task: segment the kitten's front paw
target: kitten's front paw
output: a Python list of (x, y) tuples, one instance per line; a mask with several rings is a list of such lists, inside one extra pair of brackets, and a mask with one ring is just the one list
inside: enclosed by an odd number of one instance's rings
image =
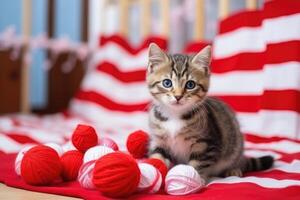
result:
[(165, 179), (165, 190), (168, 194), (173, 195), (185, 195), (198, 192), (199, 190), (205, 186), (205, 179), (198, 174), (198, 173), (192, 166), (188, 165), (182, 165), (182, 164), (174, 167), (169, 171)]
[(242, 171), (240, 170), (242, 169), (230, 169), (232, 170), (228, 170), (225, 174), (225, 177), (231, 176), (235, 176), (242, 177), (243, 175)]

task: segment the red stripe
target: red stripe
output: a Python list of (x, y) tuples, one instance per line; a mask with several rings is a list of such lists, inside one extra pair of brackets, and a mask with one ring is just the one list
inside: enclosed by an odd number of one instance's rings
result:
[(268, 171), (250, 172), (246, 173), (245, 176), (253, 176), (263, 178), (270, 178), (278, 180), (283, 180), (287, 179), (294, 180), (299, 180), (300, 178), (300, 173), (285, 172), (280, 170), (274, 169), (275, 170)]
[(142, 111), (146, 111), (148, 104), (149, 103), (133, 104), (123, 104), (115, 102), (100, 94), (92, 91), (82, 91), (82, 90), (77, 93), (76, 98), (80, 100), (92, 102), (102, 106), (110, 110), (126, 112)]
[(134, 55), (139, 53), (141, 50), (146, 49), (147, 49), (150, 44), (151, 43), (155, 43), (163, 49), (166, 50), (167, 48), (167, 40), (164, 38), (156, 36), (152, 36), (147, 38), (142, 42), (141, 42), (139, 46), (134, 46), (129, 43), (128, 40), (123, 37), (119, 35), (112, 35), (108, 36), (104, 36), (100, 37), (99, 41), (99, 45), (102, 46), (103, 46), (109, 43), (114, 43), (118, 45), (124, 49), (128, 52)]
[(208, 45), (212, 45), (212, 42), (210, 41), (193, 41), (195, 42), (191, 42), (187, 44), (183, 52), (188, 53), (196, 53), (200, 51), (202, 49)]
[(244, 27), (258, 27), (261, 25), (262, 21), (262, 12), (260, 11), (242, 11), (238, 13), (229, 17), (228, 17), (220, 22), (219, 27), (219, 34), (221, 34), (232, 31), (239, 28)]
[(9, 137), (12, 139), (21, 144), (31, 143), (38, 144), (39, 142), (31, 138), (24, 133), (9, 133), (5, 135)]
[(231, 71), (240, 70), (256, 70), (263, 69), (263, 64), (273, 64), (286, 62), (293, 61), (300, 61), (300, 40), (298, 41), (291, 41), (272, 44), (268, 44), (265, 52), (247, 53), (240, 53), (236, 55), (229, 57), (221, 59), (214, 59), (211, 65), (213, 73), (223, 73)]
[(265, 3), (264, 16), (264, 18), (274, 18), (282, 16), (290, 15), (295, 14), (300, 12), (300, 1), (298, 0), (273, 0)]
[(300, 37), (299, 40), (290, 41), (278, 43), (271, 44), (267, 44), (267, 48), (265, 54), (265, 62), (268, 63), (279, 63), (291, 61), (300, 61)]
[(221, 34), (235, 30), (239, 28), (246, 27), (259, 27), (264, 19), (273, 18), (289, 15), (295, 14), (300, 12), (300, 1), (294, 0), (275, 0), (265, 3), (263, 10), (253, 11), (242, 11), (229, 17), (228, 17), (220, 22), (219, 29), (219, 33)]
[(300, 140), (293, 139), (275, 136), (273, 137), (262, 137), (260, 136), (247, 133), (244, 133), (246, 141), (248, 141), (254, 143), (266, 143), (277, 142), (285, 140), (285, 141), (289, 141), (293, 142), (298, 143), (300, 144)]
[(239, 53), (239, 54), (229, 57), (222, 59), (216, 59), (212, 60), (211, 67), (212, 72), (215, 73), (223, 73), (232, 71), (237, 70), (257, 70), (262, 69), (264, 62), (265, 62), (263, 53)]
[(300, 91), (292, 90), (275, 90), (277, 91), (266, 90), (263, 94), (258, 96), (253, 95), (233, 96), (235, 95), (216, 96), (231, 106), (235, 111), (242, 112), (257, 112), (262, 109), (269, 110), (288, 110), (293, 111), (300, 112)]
[[(104, 61), (97, 66), (97, 70), (103, 72), (104, 72), (112, 76), (121, 81), (126, 83), (130, 82), (134, 82), (145, 81), (146, 71), (147, 70), (137, 70), (130, 72), (124, 72), (119, 70), (116, 66), (109, 62)], [(145, 66), (144, 68), (146, 68)]]
[(290, 110), (298, 112), (300, 112), (300, 91), (290, 90), (283, 90), (281, 91), (264, 91), (264, 93), (262, 97), (262, 103), (261, 107), (265, 109), (276, 110)]

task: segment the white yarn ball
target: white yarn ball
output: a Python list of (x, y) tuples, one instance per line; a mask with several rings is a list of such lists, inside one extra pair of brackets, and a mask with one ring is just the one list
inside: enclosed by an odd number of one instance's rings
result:
[(86, 163), (85, 163), (80, 167), (77, 180), (83, 188), (90, 189), (94, 189), (95, 187), (92, 181), (93, 176), (93, 172), (95, 165), (96, 160), (93, 160)]
[(173, 195), (184, 195), (188, 194), (195, 193), (205, 186), (205, 181), (192, 166), (188, 165), (185, 165), (181, 164), (174, 167), (169, 171), (166, 177), (165, 182), (165, 190), (168, 194)]
[(49, 147), (55, 150), (58, 154), (60, 156), (64, 153), (63, 148), (59, 145), (55, 143), (45, 143), (44, 145)]
[(27, 145), (21, 149), (17, 155), (15, 161), (15, 171), (17, 175), (21, 175), (21, 162), (26, 152), (30, 150), (33, 147), (37, 145)]
[(110, 138), (106, 137), (102, 137), (104, 138), (100, 138), (99, 141), (99, 145), (105, 146), (109, 147), (115, 151), (119, 151), (117, 150), (119, 149), (117, 143), (116, 145), (115, 141)]
[(162, 176), (158, 169), (151, 165), (146, 163), (138, 163), (139, 168), (141, 173), (140, 180), (138, 187), (138, 191), (142, 192), (155, 193), (160, 189), (162, 182)]
[(100, 145), (92, 147), (86, 151), (84, 155), (83, 162), (84, 163), (88, 162), (92, 160), (96, 160), (105, 155), (110, 153), (114, 152), (114, 150), (108, 147), (104, 146), (101, 146)]
[(64, 153), (71, 150), (77, 150), (72, 143), (72, 141), (69, 141), (62, 146), (63, 152)]

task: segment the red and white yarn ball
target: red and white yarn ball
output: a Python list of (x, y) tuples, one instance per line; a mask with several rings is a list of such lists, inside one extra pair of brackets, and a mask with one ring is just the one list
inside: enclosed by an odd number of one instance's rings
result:
[(100, 146), (95, 146), (87, 150), (84, 155), (83, 162), (84, 163), (88, 162), (92, 160), (96, 160), (105, 155), (110, 153), (114, 152), (114, 150), (106, 146), (102, 146), (98, 145)]
[(118, 151), (119, 149), (119, 148), (115, 141), (110, 138), (106, 137), (102, 137), (104, 138), (100, 138), (99, 145), (105, 146), (109, 147), (115, 151)]
[(16, 157), (15, 162), (15, 171), (17, 175), (21, 175), (21, 162), (26, 152), (31, 149), (31, 148), (35, 146), (36, 145), (28, 145), (24, 147), (19, 151), (19, 152)]
[(138, 186), (138, 191), (141, 192), (154, 193), (158, 192), (161, 186), (162, 182), (162, 176), (158, 169), (157, 169), (153, 166), (147, 163), (139, 163), (138, 166), (140, 170), (141, 174), (140, 179)]
[(49, 143), (45, 143), (44, 145), (50, 147), (55, 150), (58, 154), (60, 157), (64, 152), (63, 148), (59, 145), (55, 143), (51, 143), (53, 142)]
[(205, 186), (205, 181), (192, 166), (180, 164), (172, 168), (168, 173), (165, 180), (165, 190), (168, 194), (173, 195), (185, 195), (195, 193)]
[(95, 165), (96, 160), (91, 160), (91, 161), (84, 163), (79, 170), (78, 177), (77, 179), (80, 184), (83, 188), (90, 189), (95, 189), (95, 187), (92, 181), (93, 176), (93, 172)]
[(79, 170), (78, 176), (78, 180), (81, 186), (88, 189), (94, 189), (95, 187), (92, 181), (93, 172), (96, 160), (107, 154), (114, 152), (114, 150), (106, 146), (102, 146), (98, 145), (99, 146), (95, 146), (89, 149), (85, 152), (83, 160), (83, 164)]

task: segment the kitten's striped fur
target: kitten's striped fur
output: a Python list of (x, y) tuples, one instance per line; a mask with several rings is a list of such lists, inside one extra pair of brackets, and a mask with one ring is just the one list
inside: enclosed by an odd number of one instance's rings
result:
[[(153, 105), (149, 113), (149, 123), (151, 132), (150, 157), (160, 158), (169, 165), (170, 162), (188, 164), (192, 166), (205, 178), (212, 176), (222, 176), (235, 175), (242, 176), (243, 172), (259, 170), (263, 170), (271, 167), (273, 163), (273, 159), (270, 155), (256, 159), (243, 157), (243, 136), (240, 131), (238, 123), (234, 114), (227, 105), (216, 99), (206, 96), (209, 86), (210, 74), (209, 69), (210, 57), (210, 47), (207, 47), (194, 56), (190, 56), (178, 54), (172, 55), (165, 54), (157, 45), (151, 44), (149, 48), (149, 63), (147, 73), (147, 82), (149, 90), (153, 97)], [(189, 80), (194, 80), (196, 87), (188, 90), (185, 84)], [(172, 87), (168, 88), (164, 87), (163, 82), (166, 78), (172, 81)]]

